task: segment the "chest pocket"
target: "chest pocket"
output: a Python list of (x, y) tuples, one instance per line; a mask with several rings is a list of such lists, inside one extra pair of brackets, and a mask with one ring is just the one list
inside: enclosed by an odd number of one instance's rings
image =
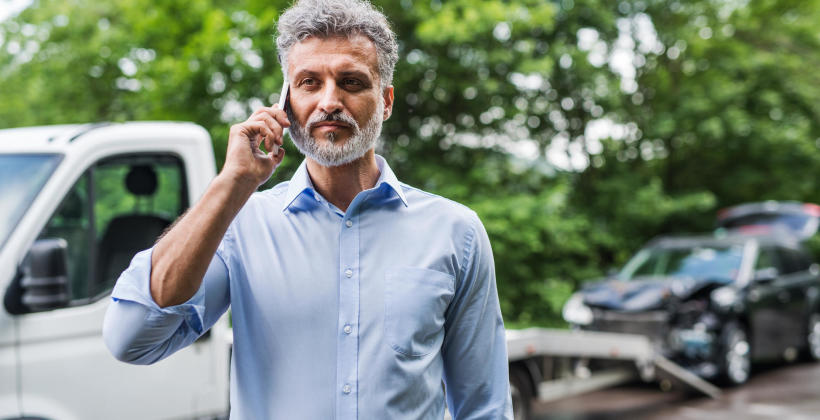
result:
[(387, 272), (385, 286), (385, 335), (392, 348), (397, 352), (407, 356), (425, 356), (440, 347), (444, 336), (444, 314), (454, 294), (454, 277), (448, 274), (433, 270), (418, 268), (399, 268)]

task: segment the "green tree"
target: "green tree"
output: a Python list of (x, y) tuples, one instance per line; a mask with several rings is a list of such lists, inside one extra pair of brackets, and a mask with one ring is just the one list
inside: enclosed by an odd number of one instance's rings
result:
[[(512, 324), (558, 324), (561, 304), (573, 289), (619, 264), (647, 240), (660, 233), (709, 230), (717, 207), (767, 198), (820, 201), (814, 180), (820, 167), (818, 114), (820, 43), (815, 27), (819, 17), (820, 1), (765, 0), (760, 2), (627, 0), (608, 2), (596, 0), (439, 0), (421, 1), (374, 1), (389, 16), (400, 40), (400, 58), (395, 76), (396, 104), (380, 150), (404, 181), (469, 205), (481, 215), (493, 242), (504, 316)], [(110, 2), (38, 0), (19, 15), (0, 24), (0, 127), (95, 121), (182, 120), (195, 122), (209, 129), (220, 166), (230, 123), (244, 119), (254, 108), (276, 102), (282, 79), (273, 42), (276, 18), (290, 1), (174, 1), (119, 0)], [(270, 183), (288, 178), (300, 160), (294, 146), (287, 144), (289, 157)], [(610, 127), (595, 135), (593, 127)]]

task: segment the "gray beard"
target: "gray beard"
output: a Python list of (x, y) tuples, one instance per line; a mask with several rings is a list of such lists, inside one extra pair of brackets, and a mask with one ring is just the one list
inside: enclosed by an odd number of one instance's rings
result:
[[(290, 133), (292, 140), (302, 154), (323, 166), (331, 167), (344, 165), (362, 157), (370, 150), (376, 147), (382, 127), (383, 119), (384, 103), (380, 100), (377, 109), (362, 129), (351, 116), (341, 112), (330, 114), (320, 112), (310, 117), (305, 126), (300, 125), (289, 107), (285, 107), (288, 117), (291, 122)], [(314, 125), (324, 121), (342, 121), (349, 125), (353, 132), (349, 139), (343, 144), (335, 144), (338, 135), (333, 132), (327, 133), (325, 137), (326, 142), (320, 143), (310, 133)]]

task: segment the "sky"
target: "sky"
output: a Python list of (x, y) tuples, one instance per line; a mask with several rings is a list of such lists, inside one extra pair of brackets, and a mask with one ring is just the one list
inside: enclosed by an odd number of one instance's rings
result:
[(9, 17), (17, 13), (23, 9), (30, 4), (32, 0), (0, 0), (0, 21), (3, 21)]

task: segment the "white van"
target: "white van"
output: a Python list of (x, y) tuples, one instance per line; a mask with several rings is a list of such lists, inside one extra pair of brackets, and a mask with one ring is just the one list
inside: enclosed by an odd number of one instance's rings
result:
[(137, 251), (150, 247), (163, 230), (197, 199), (216, 173), (210, 138), (204, 129), (191, 123), (134, 122), (130, 123), (69, 125), (0, 130), (0, 285), (3, 301), (0, 311), (0, 419), (52, 419), (56, 420), (210, 418), (227, 416), (229, 394), (230, 330), (226, 316), (193, 345), (152, 366), (134, 366), (116, 361), (107, 350), (101, 336), (103, 319), (115, 280)]

